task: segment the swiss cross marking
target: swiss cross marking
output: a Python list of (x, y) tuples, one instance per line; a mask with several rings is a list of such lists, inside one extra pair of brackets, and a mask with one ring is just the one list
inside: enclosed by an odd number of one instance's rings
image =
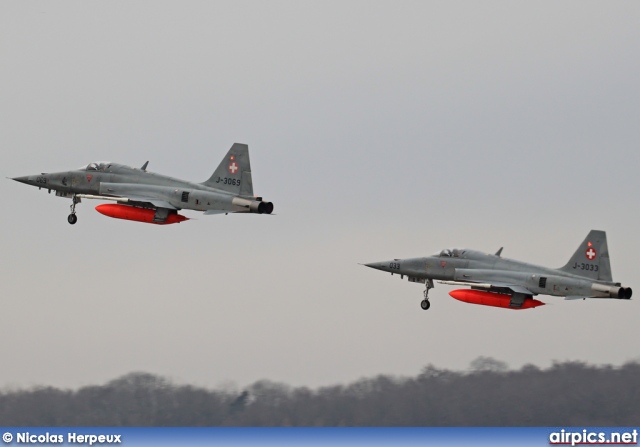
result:
[(90, 181), (91, 183), (92, 177), (92, 175), (87, 175), (86, 177), (89, 183)]
[(593, 248), (589, 248), (586, 252), (585, 254), (586, 254), (587, 259), (592, 260), (596, 257), (596, 252)]
[(231, 174), (235, 174), (237, 171), (239, 169), (237, 164), (236, 164), (234, 160), (229, 166), (228, 169)]

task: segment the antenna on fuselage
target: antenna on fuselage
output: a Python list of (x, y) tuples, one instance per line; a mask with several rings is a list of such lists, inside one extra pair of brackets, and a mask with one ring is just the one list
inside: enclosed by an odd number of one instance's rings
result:
[(495, 257), (496, 256), (500, 257), (503, 249), (503, 247), (499, 247), (501, 248), (495, 253)]
[(149, 161), (146, 161), (140, 169), (142, 170), (140, 171), (145, 171), (146, 173), (146, 169), (148, 165)]

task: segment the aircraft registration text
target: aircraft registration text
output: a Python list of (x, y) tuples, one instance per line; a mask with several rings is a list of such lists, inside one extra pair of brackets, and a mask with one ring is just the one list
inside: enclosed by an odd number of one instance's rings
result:
[(599, 267), (597, 264), (581, 263), (576, 263), (578, 262), (574, 263), (573, 269), (577, 269), (591, 271), (596, 271), (596, 273), (599, 269)]
[(218, 180), (217, 178), (216, 183), (228, 184), (229, 185), (240, 186), (241, 181), (240, 179), (224, 178), (218, 177)]

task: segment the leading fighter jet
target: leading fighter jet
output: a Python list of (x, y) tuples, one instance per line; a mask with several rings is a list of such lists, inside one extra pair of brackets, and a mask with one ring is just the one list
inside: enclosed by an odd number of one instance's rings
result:
[(210, 178), (202, 184), (181, 180), (147, 171), (148, 161), (139, 169), (115, 163), (107, 162), (91, 163), (77, 170), (26, 176), (13, 178), (16, 181), (55, 192), (56, 196), (70, 198), (72, 202), (68, 222), (73, 225), (77, 222), (76, 207), (82, 198), (112, 201), (117, 203), (97, 205), (96, 210), (109, 217), (163, 225), (182, 222), (189, 219), (177, 212), (182, 209), (201, 211), (205, 214), (248, 213), (271, 214), (273, 210), (273, 203), (264, 201), (259, 197), (254, 197), (248, 148), (246, 144), (235, 143)]
[(429, 257), (395, 260), (365, 264), (368, 267), (400, 275), (401, 279), (407, 276), (408, 281), (425, 284), (424, 298), (421, 303), (422, 309), (427, 310), (430, 306), (428, 291), (434, 287), (434, 279), (443, 284), (471, 287), (468, 289), (453, 290), (449, 294), (454, 298), (467, 303), (514, 309), (524, 309), (537, 307), (546, 304), (532, 297), (539, 295), (561, 296), (567, 299), (606, 298), (630, 299), (632, 294), (631, 288), (623, 288), (620, 283), (613, 282), (605, 231), (592, 230), (578, 248), (566, 265), (558, 269), (552, 269), (501, 257), (502, 247), (494, 255), (466, 249), (446, 249)]

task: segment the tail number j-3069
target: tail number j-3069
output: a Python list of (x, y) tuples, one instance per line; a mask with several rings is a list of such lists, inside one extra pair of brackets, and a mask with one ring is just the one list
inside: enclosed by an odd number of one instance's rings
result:
[(240, 186), (242, 180), (238, 179), (228, 178), (224, 178), (218, 177), (216, 181), (216, 183), (218, 183), (236, 186)]

